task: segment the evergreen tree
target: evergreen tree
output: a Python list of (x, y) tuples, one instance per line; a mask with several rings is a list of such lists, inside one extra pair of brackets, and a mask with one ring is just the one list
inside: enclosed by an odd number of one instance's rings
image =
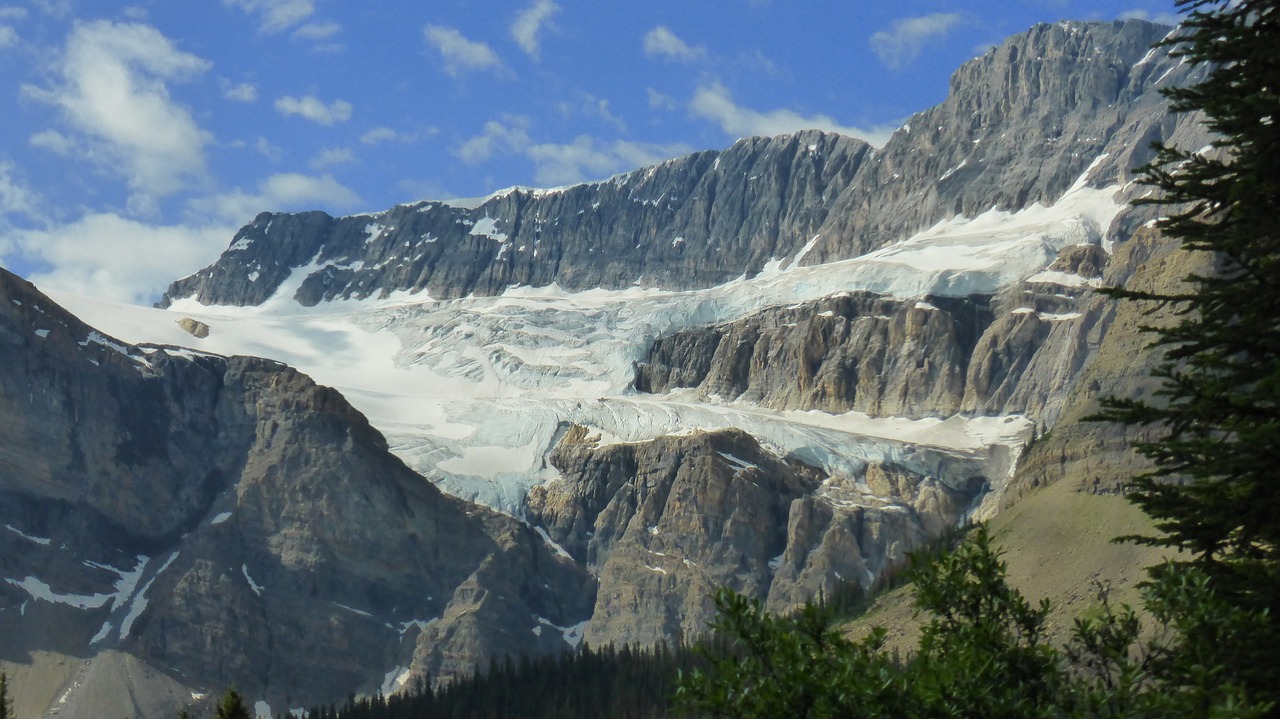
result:
[[(1280, 6), (1276, 0), (1179, 0), (1178, 7), (1191, 13), (1179, 31), (1165, 41), (1175, 55), (1207, 69), (1206, 78), (1194, 86), (1166, 90), (1176, 112), (1200, 112), (1217, 138), (1210, 153), (1162, 145), (1143, 178), (1160, 192), (1145, 202), (1171, 206), (1172, 214), (1157, 225), (1187, 250), (1209, 253), (1214, 270), (1187, 277), (1187, 293), (1112, 292), (1120, 297), (1157, 302), (1176, 309), (1173, 323), (1150, 329), (1166, 356), (1155, 374), (1163, 383), (1154, 401), (1112, 399), (1104, 404), (1103, 418), (1161, 428), (1158, 439), (1137, 446), (1154, 464), (1154, 470), (1137, 478), (1131, 498), (1156, 520), (1160, 535), (1137, 540), (1187, 551), (1189, 559), (1152, 569), (1153, 606), (1178, 629), (1179, 640), (1158, 665), (1164, 682), (1198, 697), (1211, 686), (1236, 685), (1252, 700), (1280, 704), (1280, 638), (1275, 629), (1280, 607), (1280, 231)], [(1206, 603), (1228, 610), (1225, 615), (1201, 611)]]
[(0, 719), (11, 719), (15, 716), (12, 706), (8, 691), (7, 678), (6, 673), (0, 672)]
[(228, 689), (218, 703), (213, 719), (253, 719), (253, 716), (245, 706), (242, 698), (235, 689)]

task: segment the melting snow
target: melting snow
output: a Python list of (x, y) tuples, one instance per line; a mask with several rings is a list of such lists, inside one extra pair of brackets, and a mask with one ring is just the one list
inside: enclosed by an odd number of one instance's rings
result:
[(411, 672), (410, 668), (397, 665), (396, 667), (386, 673), (380, 691), (383, 696), (389, 696), (399, 690), (406, 686), (411, 676)]
[(175, 551), (170, 556), (160, 567), (152, 577), (133, 598), (128, 611), (120, 626), (120, 639), (128, 638), (133, 623), (145, 610), (149, 603), (145, 595), (154, 582), (173, 562), (180, 552)]
[(99, 593), (90, 595), (65, 594), (54, 592), (48, 584), (32, 575), (20, 580), (6, 578), (5, 581), (24, 590), (34, 599), (61, 604), (80, 609), (96, 609), (104, 606), (112, 599), (113, 595)]
[(50, 544), (51, 540), (47, 538), (38, 537), (27, 534), (9, 524), (5, 524), (4, 528), (24, 539), (33, 543), (46, 546)]
[(251, 577), (247, 568), (247, 564), (242, 564), (242, 573), (252, 590), (256, 595), (261, 596), (264, 587), (262, 585), (258, 585)]
[(470, 231), (469, 235), (485, 237), (500, 243), (505, 243), (508, 239), (508, 235), (497, 230), (497, 219), (486, 216), (476, 222)]
[[(556, 286), (512, 288), (500, 296), (439, 301), (401, 291), (386, 299), (329, 302), (307, 309), (292, 299), (303, 279), (320, 268), (317, 259), (293, 271), (274, 296), (260, 307), (206, 307), (190, 299), (178, 300), (168, 311), (126, 306), (60, 292), (49, 293), (85, 321), (129, 342), (186, 345), (193, 339), (173, 323), (174, 312), (220, 327), (200, 344), (213, 353), (258, 355), (283, 361), (336, 388), (386, 436), (393, 453), (452, 493), (518, 515), (528, 488), (556, 477), (545, 457), (567, 423), (584, 424), (605, 443), (646, 441), (657, 436), (738, 427), (760, 438), (770, 451), (798, 456), (829, 471), (857, 474), (866, 461), (920, 461), (917, 446), (967, 454), (982, 462), (992, 444), (1020, 448), (1031, 424), (1023, 418), (962, 418), (919, 420), (772, 410), (746, 404), (703, 401), (691, 393), (643, 396), (631, 390), (634, 363), (643, 359), (652, 339), (684, 328), (734, 320), (769, 306), (786, 306), (853, 291), (874, 291), (906, 299), (993, 293), (1032, 277), (1066, 284), (1070, 279), (1044, 271), (1065, 245), (1105, 243), (1107, 229), (1123, 205), (1114, 200), (1116, 187), (1097, 189), (1086, 186), (1099, 157), (1054, 206), (1034, 205), (1016, 213), (994, 209), (972, 218), (954, 217), (864, 257), (814, 266), (797, 266), (820, 239), (814, 236), (789, 264), (772, 263), (769, 272), (702, 290), (678, 292), (646, 288), (568, 292)], [(481, 219), (471, 230), (495, 238), (496, 223)]]
[(572, 560), (572, 556), (560, 545), (553, 540), (545, 529), (539, 526), (532, 526), (536, 533), (541, 537), (545, 544), (555, 552), (559, 556), (563, 558)]

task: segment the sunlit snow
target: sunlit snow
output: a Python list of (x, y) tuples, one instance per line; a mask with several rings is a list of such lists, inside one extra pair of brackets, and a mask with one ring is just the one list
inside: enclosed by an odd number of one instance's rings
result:
[[(1020, 447), (1031, 424), (1021, 417), (926, 419), (875, 418), (856, 413), (778, 411), (740, 403), (707, 403), (688, 393), (645, 395), (630, 389), (635, 366), (655, 338), (683, 328), (732, 320), (770, 306), (786, 306), (845, 292), (868, 290), (903, 298), (995, 292), (1031, 277), (1072, 285), (1074, 277), (1044, 271), (1065, 245), (1105, 243), (1107, 229), (1122, 206), (1113, 197), (1117, 188), (1089, 189), (1086, 174), (1053, 207), (1034, 205), (1019, 212), (992, 210), (973, 218), (956, 217), (861, 258), (800, 268), (795, 258), (779, 258), (758, 275), (704, 290), (672, 291), (647, 288), (569, 292), (555, 286), (510, 288), (504, 295), (441, 301), (401, 291), (386, 299), (329, 302), (305, 309), (291, 298), (304, 279), (319, 268), (318, 260), (293, 271), (274, 296), (258, 307), (203, 306), (191, 299), (179, 300), (168, 310), (123, 306), (62, 292), (49, 293), (88, 323), (121, 340), (186, 346), (205, 352), (258, 355), (286, 362), (340, 391), (386, 435), (393, 452), (448, 492), (518, 515), (528, 488), (558, 477), (546, 456), (567, 423), (584, 424), (604, 442), (641, 442), (658, 436), (737, 427), (759, 437), (768, 449), (820, 465), (830, 472), (857, 472), (869, 461), (898, 461), (910, 467), (919, 446), (991, 460), (991, 471), (1008, 471), (1008, 454), (992, 453), (992, 446)], [(179, 317), (192, 317), (212, 327), (208, 338), (193, 338), (175, 323)], [(472, 231), (497, 238), (497, 229), (481, 219)], [(814, 238), (796, 257), (805, 254), (820, 238)]]

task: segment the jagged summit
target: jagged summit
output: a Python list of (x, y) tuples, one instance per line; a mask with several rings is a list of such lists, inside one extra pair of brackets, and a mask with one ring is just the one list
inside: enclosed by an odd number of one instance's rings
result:
[(475, 202), (426, 202), (396, 207), (380, 214), (333, 218), (323, 213), (263, 213), (241, 230), (218, 262), (169, 286), (160, 306), (187, 297), (208, 305), (258, 305), (282, 290), (306, 307), (334, 298), (362, 298), (406, 290), (440, 298), (499, 294), (511, 286), (556, 284), (565, 289), (648, 287), (683, 289), (712, 286), (760, 271), (770, 260), (801, 258), (805, 264), (851, 258), (900, 240), (955, 214), (971, 217), (993, 208), (1015, 211), (1036, 203), (1051, 204), (1087, 170), (1089, 186), (1122, 185), (1146, 158), (1150, 141), (1173, 133), (1179, 121), (1168, 114), (1157, 88), (1181, 79), (1186, 70), (1150, 46), (1168, 32), (1168, 27), (1131, 19), (1112, 23), (1062, 23), (1036, 26), (966, 64), (953, 75), (948, 100), (911, 118), (879, 152), (853, 138), (817, 131), (742, 140), (726, 150), (701, 152), (598, 182), (550, 190), (512, 189)]
[[(545, 190), (514, 187), (477, 200), (426, 201), (361, 215), (263, 213), (240, 231), (217, 263), (170, 286), (165, 310), (119, 306), (53, 293), (88, 325), (60, 312), (30, 286), (0, 274), (0, 467), (0, 629), (10, 650), (63, 677), (26, 685), (62, 717), (169, 716), (185, 695), (234, 684), (279, 709), (461, 672), (506, 653), (694, 636), (712, 616), (711, 590), (727, 584), (783, 612), (846, 581), (870, 585), (931, 537), (1065, 472), (1104, 490), (1126, 461), (1115, 431), (1070, 426), (1097, 394), (1140, 393), (1144, 368), (1137, 323), (1093, 289), (1134, 279), (1169, 284), (1190, 271), (1167, 261), (1168, 246), (1125, 201), (1135, 191), (1129, 172), (1156, 138), (1196, 148), (1207, 144), (1195, 118), (1168, 115), (1158, 89), (1184, 80), (1188, 69), (1149, 47), (1168, 28), (1133, 21), (1039, 25), (960, 67), (945, 103), (914, 116), (881, 148), (819, 130), (743, 141), (596, 182)], [(172, 692), (151, 707), (103, 698), (118, 683), (130, 697)], [(1027, 467), (1021, 460), (1034, 430), (1041, 438)]]

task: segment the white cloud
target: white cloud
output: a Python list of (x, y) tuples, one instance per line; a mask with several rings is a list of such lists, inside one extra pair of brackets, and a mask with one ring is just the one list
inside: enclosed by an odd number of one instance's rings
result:
[(1166, 25), (1178, 25), (1181, 21), (1181, 17), (1175, 13), (1159, 13), (1153, 14), (1145, 10), (1139, 9), (1134, 9), (1123, 12), (1116, 17), (1121, 20), (1132, 19), (1138, 19)]
[(19, 179), (15, 177), (16, 168), (12, 163), (0, 161), (0, 227), (3, 227), (8, 217), (19, 215), (29, 217), (34, 215), (38, 201), (35, 193), (31, 190)]
[(936, 38), (944, 38), (961, 19), (960, 13), (935, 13), (929, 15), (895, 21), (889, 30), (876, 32), (870, 39), (871, 49), (884, 64), (891, 69), (900, 70), (911, 64), (918, 57), (925, 44)]
[(279, 161), (283, 155), (283, 149), (274, 145), (265, 138), (260, 136), (256, 141), (254, 145), (254, 149), (269, 161), (274, 163)]
[(648, 103), (650, 108), (668, 110), (674, 110), (677, 106), (676, 99), (658, 91), (651, 87), (647, 88)]
[(736, 105), (727, 89), (718, 82), (698, 88), (690, 104), (690, 110), (696, 116), (716, 122), (726, 134), (736, 137), (759, 136), (769, 136), (792, 133), (804, 129), (818, 129), (858, 137), (877, 147), (882, 146), (900, 123), (870, 128), (860, 128), (842, 125), (827, 115), (804, 116), (790, 109), (776, 109), (765, 113)]
[(497, 155), (521, 154), (532, 143), (527, 131), (529, 122), (524, 116), (504, 116), (503, 121), (487, 121), (483, 127), (481, 134), (467, 140), (454, 150), (454, 154), (468, 164), (477, 164)]
[(74, 146), (107, 171), (123, 173), (133, 194), (129, 201), (143, 207), (205, 176), (204, 147), (212, 137), (198, 126), (189, 110), (170, 99), (167, 83), (188, 81), (206, 71), (211, 64), (197, 56), (181, 51), (155, 28), (144, 25), (95, 21), (75, 23), (55, 71), (61, 82), (51, 90), (24, 86), (25, 95), (60, 107), (63, 118), (76, 136), (68, 137), (55, 131), (40, 132), (31, 137), (34, 145), (54, 149)]
[(682, 144), (663, 145), (625, 141), (602, 142), (583, 134), (567, 144), (542, 143), (529, 146), (524, 153), (535, 165), (535, 181), (541, 186), (561, 186), (602, 179), (621, 172), (658, 163), (690, 152), (691, 148)]
[(329, 39), (341, 33), (343, 29), (341, 24), (334, 22), (325, 22), (323, 23), (311, 23), (301, 26), (290, 35), (294, 39), (321, 40)]
[(18, 38), (17, 32), (12, 27), (5, 25), (0, 25), (0, 48), (4, 48), (17, 44)]
[(643, 42), (646, 54), (682, 62), (692, 62), (706, 56), (706, 49), (699, 46), (690, 46), (665, 26), (657, 26), (649, 31), (645, 36)]
[(153, 226), (112, 213), (88, 214), (73, 223), (51, 229), (18, 231), (11, 234), (11, 246), (29, 260), (52, 266), (50, 270), (34, 273), (27, 278), (41, 287), (54, 287), (106, 299), (143, 304), (154, 302), (169, 282), (207, 264), (215, 259), (236, 229), (232, 226)]
[(388, 127), (377, 127), (363, 134), (360, 138), (361, 143), (367, 145), (374, 145), (386, 142), (395, 141), (400, 138), (400, 133), (393, 129)]
[(240, 189), (214, 196), (193, 200), (188, 207), (188, 213), (193, 223), (198, 225), (227, 224), (242, 225), (262, 211), (299, 211), (317, 209), (338, 213), (354, 209), (363, 202), (357, 193), (326, 174), (317, 176), (294, 173), (280, 173), (271, 176), (259, 183), (255, 193)]
[(340, 99), (327, 104), (313, 96), (309, 95), (299, 98), (285, 96), (277, 99), (274, 105), (277, 111), (285, 115), (296, 115), (325, 126), (330, 126), (349, 120), (351, 116), (353, 108), (350, 103)]
[(70, 156), (74, 153), (81, 154), (77, 152), (78, 143), (72, 138), (52, 129), (48, 129), (32, 135), (29, 139), (30, 145), (47, 150), (63, 156)]
[(224, 0), (224, 4), (231, 7), (237, 7), (252, 15), (257, 15), (259, 19), (259, 31), (272, 34), (282, 32), (307, 20), (315, 11), (314, 2), (310, 0)]
[(613, 114), (609, 107), (609, 100), (597, 97), (589, 93), (582, 93), (577, 102), (565, 100), (556, 105), (560, 113), (567, 119), (578, 115), (599, 120), (612, 126), (620, 132), (626, 132), (627, 126), (624, 120)]
[(496, 156), (523, 156), (534, 164), (534, 181), (542, 186), (555, 186), (579, 183), (588, 180), (601, 179), (619, 172), (657, 163), (690, 152), (691, 148), (682, 144), (663, 145), (625, 141), (604, 142), (586, 135), (580, 135), (568, 144), (536, 143), (529, 136), (529, 120), (521, 116), (504, 116), (501, 121), (490, 121), (485, 124), (481, 133), (462, 144), (453, 152), (467, 164), (477, 164)]
[(390, 142), (406, 144), (415, 142), (424, 137), (434, 135), (439, 131), (435, 128), (428, 128), (415, 132), (401, 132), (389, 127), (378, 127), (364, 133), (359, 139), (362, 144), (369, 145), (375, 145)]
[(0, 7), (0, 20), (20, 20), (25, 19), (28, 15), (28, 11), (26, 8), (13, 6)]
[(240, 83), (234, 83), (224, 78), (219, 82), (224, 98), (237, 102), (250, 103), (255, 102), (258, 97), (258, 90), (256, 85), (244, 82)]
[(348, 148), (324, 148), (309, 161), (310, 168), (318, 170), (330, 166), (356, 163), (356, 158), (352, 150)]
[(447, 74), (457, 76), (467, 71), (478, 70), (490, 70), (499, 71), (504, 67), (496, 53), (485, 43), (468, 40), (455, 28), (433, 25), (427, 25), (424, 29), (424, 36), (428, 44), (440, 52), (444, 63), (444, 69)]
[(538, 35), (547, 24), (551, 17), (561, 10), (559, 5), (552, 0), (534, 0), (533, 4), (518, 14), (510, 29), (512, 36), (523, 51), (535, 59), (539, 57), (540, 47)]

